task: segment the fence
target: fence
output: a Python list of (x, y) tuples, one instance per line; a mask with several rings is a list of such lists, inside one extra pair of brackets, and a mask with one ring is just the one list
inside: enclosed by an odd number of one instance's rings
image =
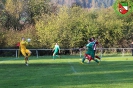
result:
[[(133, 50), (133, 48), (97, 48), (96, 54), (100, 55), (102, 58), (102, 56), (106, 56), (109, 55), (107, 56), (114, 55), (121, 55), (119, 56), (131, 55), (131, 50)], [(79, 55), (81, 57), (84, 55), (85, 51), (86, 50), (80, 50), (79, 48), (76, 48), (72, 49), (61, 49), (61, 55)], [(33, 56), (36, 56), (38, 58), (40, 56), (48, 55), (52, 55), (53, 52), (52, 49), (28, 49), (31, 50)], [(18, 56), (19, 49), (0, 49), (0, 55), (1, 57), (8, 56), (13, 56), (17, 58)]]

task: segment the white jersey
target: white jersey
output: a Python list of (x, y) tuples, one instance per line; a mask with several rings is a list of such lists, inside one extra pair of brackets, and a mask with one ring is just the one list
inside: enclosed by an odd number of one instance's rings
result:
[(55, 45), (54, 49), (56, 50), (54, 51), (58, 51), (60, 49), (59, 45)]
[(93, 50), (96, 50), (96, 42), (94, 42), (94, 45)]
[(97, 46), (96, 42), (98, 41), (94, 41), (93, 51), (94, 50), (96, 50), (96, 44)]

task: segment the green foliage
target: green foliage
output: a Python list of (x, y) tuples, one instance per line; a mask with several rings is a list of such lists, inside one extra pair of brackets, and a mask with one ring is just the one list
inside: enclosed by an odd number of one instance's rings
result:
[(3, 12), (4, 16), (0, 17), (5, 19), (2, 20), (4, 21), (3, 26), (4, 24), (7, 29), (11, 28), (15, 29), (19, 29), (19, 23), (18, 19), (19, 19), (20, 12), (22, 12), (23, 8), (23, 2), (22, 2), (19, 0), (6, 0), (2, 14)]
[(1, 10), (3, 11), (0, 11), (0, 26), (5, 27), (6, 25), (6, 24), (8, 17), (5, 11)]
[(27, 26), (25, 30), (19, 31), (17, 31), (13, 29), (8, 30), (0, 29), (0, 48), (19, 48), (17, 47), (16, 46), (16, 45), (19, 41), (20, 43), (21, 38), (24, 37), (27, 39), (27, 38), (31, 38), (32, 41), (28, 44), (30, 45), (26, 47), (30, 48), (34, 48), (34, 47), (38, 48), (38, 45), (36, 32), (33, 26)]
[(6, 42), (6, 38), (5, 34), (6, 32), (2, 29), (0, 29), (0, 48), (5, 47)]
[[(34, 0), (29, 0), (28, 5), (28, 10), (31, 14), (32, 22), (34, 19), (34, 24), (27, 24), (23, 26), (23, 30), (19, 31), (13, 30), (21, 27), (18, 22), (19, 17), (19, 13), (23, 10), (21, 6), (25, 5), (23, 4), (25, 3), (18, 3), (20, 10), (16, 10), (18, 9), (15, 3), (20, 1), (16, 0), (16, 2), (12, 2), (12, 0), (8, 0), (5, 4), (5, 10), (0, 10), (1, 11), (0, 16), (0, 25), (1, 29), (0, 30), (7, 29), (6, 26), (8, 26), (8, 31), (5, 31), (4, 34), (0, 34), (0, 36), (5, 36), (5, 37), (1, 39), (5, 40), (1, 42), (6, 43), (3, 47), (14, 47), (14, 43), (15, 44), (19, 41), (22, 36), (29, 37), (32, 39), (32, 44), (31, 42), (30, 47), (39, 48), (53, 48), (54, 44), (58, 42), (61, 48), (76, 48), (83, 47), (87, 42), (88, 38), (92, 37), (96, 37), (96, 38), (103, 46), (104, 47), (108, 48), (109, 47), (129, 47), (130, 44), (133, 38), (133, 14), (131, 14), (124, 18), (117, 15), (112, 8), (112, 7), (108, 8), (104, 8), (94, 9), (96, 8), (89, 9), (85, 9), (78, 6), (74, 6), (70, 8), (63, 6), (58, 7), (58, 8), (50, 3), (47, 3), (50, 1), (46, 0), (38, 0), (40, 1)], [(57, 10), (53, 10), (53, 9), (53, 8)], [(17, 13), (15, 12), (18, 11)]]
[[(38, 34), (40, 37), (41, 42), (47, 47), (53, 46), (50, 44), (57, 42), (61, 43), (61, 47), (68, 48), (73, 48), (80, 47), (87, 43), (87, 39), (93, 36), (101, 39), (98, 39), (102, 44), (105, 47), (121, 47), (119, 44), (120, 41), (119, 40), (123, 38), (124, 34), (124, 30), (123, 30), (126, 24), (125, 24), (123, 19), (118, 18), (117, 14), (116, 16), (112, 8), (106, 9), (100, 9), (100, 11), (96, 10), (90, 10), (89, 12), (79, 7), (75, 7), (71, 8), (63, 7), (64, 8), (60, 8), (58, 15), (54, 15), (54, 14), (50, 16), (43, 15), (40, 20), (41, 21), (37, 21), (36, 28), (38, 30)], [(49, 35), (54, 35), (52, 36)], [(47, 46), (48, 45), (50, 46)]]
[(19, 18), (19, 14), (22, 10), (23, 9), (22, 6), (22, 2), (19, 0), (6, 0), (5, 9), (8, 13), (9, 14), (13, 15), (17, 18)]
[(96, 22), (95, 21), (96, 25), (97, 23), (98, 29), (96, 34), (99, 34), (100, 38), (100, 39), (102, 43), (105, 47), (110, 47), (108, 46), (113, 47), (117, 47), (120, 45), (116, 46), (118, 42), (119, 44), (119, 38), (120, 40), (123, 36), (123, 31), (124, 21), (122, 19), (118, 19), (116, 15), (113, 14), (115, 14), (112, 9), (101, 9), (99, 12), (100, 15), (98, 16)]
[(31, 12), (32, 17), (35, 17), (42, 14), (46, 13), (50, 13), (50, 9), (49, 0), (29, 0), (28, 3), (29, 7), (28, 7), (30, 12)]
[[(49, 16), (50, 15), (42, 15), (40, 20), (36, 22), (36, 29), (38, 30), (38, 34), (40, 37), (40, 42), (46, 47), (51, 47), (53, 43), (58, 42), (60, 43), (61, 47), (68, 48), (73, 48), (80, 47), (82, 43), (82, 39), (84, 39), (84, 34), (86, 30), (85, 28), (84, 30), (85, 25), (83, 24), (87, 24), (87, 19), (85, 22), (86, 16), (87, 14), (85, 12), (82, 8), (78, 7), (73, 7), (72, 9), (65, 7), (61, 8), (60, 9), (58, 15), (55, 15), (53, 14)], [(86, 15), (84, 15), (85, 13)], [(83, 14), (80, 14), (81, 13)], [(51, 35), (53, 36), (50, 36)]]

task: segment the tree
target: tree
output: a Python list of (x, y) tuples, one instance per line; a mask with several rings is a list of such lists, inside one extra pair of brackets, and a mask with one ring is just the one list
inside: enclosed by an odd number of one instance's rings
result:
[(103, 44), (104, 47), (119, 47), (119, 41), (122, 37), (123, 39), (123, 27), (124, 21), (122, 19), (118, 19), (116, 15), (114, 13), (112, 9), (101, 9), (101, 11), (99, 11), (99, 15), (96, 21), (96, 22), (98, 29), (99, 30), (96, 30), (98, 35), (99, 35), (101, 39), (100, 39)]
[(8, 29), (11, 28), (18, 29), (19, 25), (19, 23), (18, 18), (19, 20), (19, 15), (23, 8), (22, 9), (23, 3), (19, 0), (6, 0), (5, 7), (5, 11), (4, 11), (6, 14), (7, 19), (6, 20), (6, 26)]

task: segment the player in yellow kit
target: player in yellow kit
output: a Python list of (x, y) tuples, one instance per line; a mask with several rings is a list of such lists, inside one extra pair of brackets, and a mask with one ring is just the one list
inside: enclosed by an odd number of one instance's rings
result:
[(28, 59), (31, 54), (31, 51), (27, 49), (26, 48), (27, 43), (28, 44), (27, 40), (26, 42), (24, 37), (23, 36), (20, 42), (20, 50), (22, 54), (25, 58), (25, 63), (28, 67)]

